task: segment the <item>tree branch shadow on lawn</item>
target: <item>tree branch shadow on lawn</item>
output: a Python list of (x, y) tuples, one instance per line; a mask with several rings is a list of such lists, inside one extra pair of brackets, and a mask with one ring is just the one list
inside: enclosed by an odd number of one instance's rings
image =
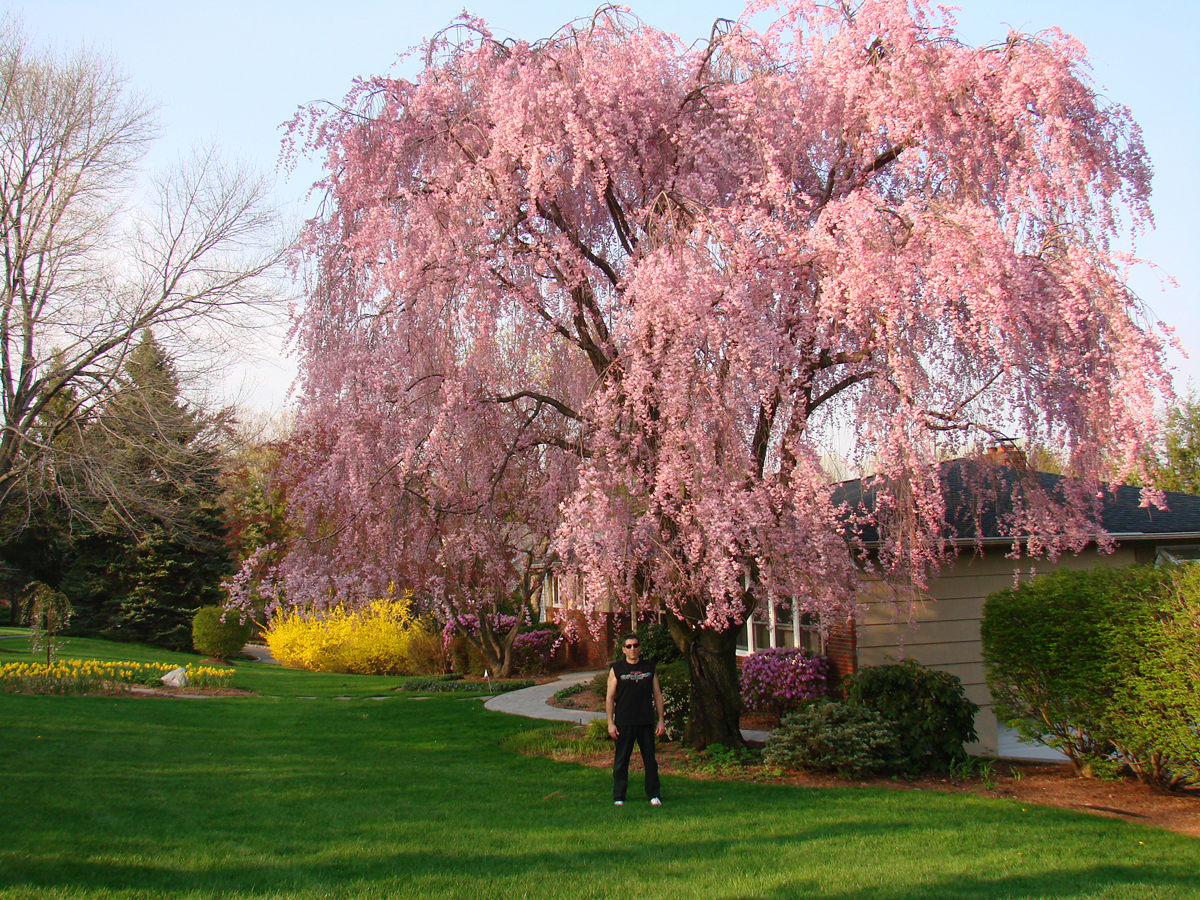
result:
[[(474, 895), (485, 872), (491, 894), (502, 897), (510, 889), (566, 897), (571, 878), (579, 877), (594, 886), (609, 872), (615, 889), (629, 889), (646, 896), (646, 886), (658, 884), (665, 894), (685, 896), (690, 886), (701, 896), (700, 883), (710, 882), (714, 859), (728, 859), (732, 853), (729, 840), (706, 840), (670, 843), (670, 866), (665, 866), (660, 846), (650, 845), (640, 853), (612, 847), (562, 850), (543, 848), (512, 854), (460, 854), (418, 850), (369, 859), (348, 855), (324, 863), (281, 856), (275, 864), (239, 862), (225, 867), (202, 867), (190, 872), (165, 865), (126, 865), (61, 858), (41, 861), (51, 875), (49, 879), (22, 877), (11, 870), (0, 876), (0, 887), (18, 890), (65, 889), (72, 892), (108, 889), (170, 894), (192, 892), (215, 898), (330, 891), (335, 896), (354, 896), (357, 887), (372, 892), (387, 888), (400, 894), (438, 892), (447, 897), (457, 888), (465, 895)], [(821, 880), (801, 869), (791, 874), (765, 861), (771, 857), (771, 847), (805, 842), (820, 843), (841, 838), (895, 837), (895, 826), (850, 821), (835, 829), (815, 828), (788, 837), (745, 842), (746, 855), (764, 854), (761, 887), (746, 895), (726, 894), (756, 900), (810, 896), (831, 900), (964, 900), (1035, 897), (1052, 900), (1100, 896), (1185, 896), (1200, 891), (1200, 876), (1176, 864), (1149, 870), (1138, 863), (1097, 865), (1054, 872), (1042, 871), (993, 876), (951, 876), (905, 885), (856, 886), (831, 892), (822, 889)], [(741, 879), (759, 874), (730, 865), (730, 871)], [(1142, 889), (1138, 894), (1111, 893), (1123, 887)]]

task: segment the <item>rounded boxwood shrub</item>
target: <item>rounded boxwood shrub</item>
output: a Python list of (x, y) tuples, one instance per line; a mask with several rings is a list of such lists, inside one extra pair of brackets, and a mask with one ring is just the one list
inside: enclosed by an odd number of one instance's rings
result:
[(899, 663), (863, 668), (842, 683), (846, 703), (871, 708), (893, 724), (897, 740), (896, 768), (904, 772), (947, 771), (952, 764), (967, 759), (964, 744), (976, 739), (974, 719), (979, 707), (965, 696), (962, 682), (952, 674), (927, 668), (911, 658)]
[(764, 750), (763, 759), (768, 765), (831, 772), (851, 777), (883, 772), (893, 767), (900, 750), (894, 725), (881, 713), (864, 706), (819, 699), (804, 703), (799, 710), (784, 717), (779, 727), (771, 733)]
[(207, 606), (200, 609), (195, 615), (192, 622), (193, 646), (196, 651), (214, 658), (226, 659), (238, 655), (251, 636), (253, 626), (248, 617), (244, 623), (239, 624), (239, 616), (237, 612), (227, 612), (218, 606)]

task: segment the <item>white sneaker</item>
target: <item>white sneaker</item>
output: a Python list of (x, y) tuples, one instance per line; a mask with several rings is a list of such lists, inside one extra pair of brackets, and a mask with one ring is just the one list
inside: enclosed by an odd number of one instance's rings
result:
[(625, 801), (621, 800), (617, 800), (615, 801), (614, 802), (614, 806), (623, 806)]
[(649, 801), (652, 806), (658, 807), (662, 806), (662, 802), (660, 798), (654, 797)]

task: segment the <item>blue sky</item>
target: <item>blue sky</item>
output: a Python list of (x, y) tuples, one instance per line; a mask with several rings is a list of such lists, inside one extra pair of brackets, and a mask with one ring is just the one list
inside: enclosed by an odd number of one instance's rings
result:
[[(87, 44), (112, 56), (127, 74), (132, 87), (159, 103), (162, 138), (147, 161), (152, 168), (164, 165), (199, 142), (214, 140), (223, 151), (271, 172), (276, 166), (282, 124), (304, 103), (341, 99), (354, 77), (388, 72), (400, 53), (435, 32), (463, 10), (464, 0), (306, 2), (91, 0), (0, 0), (0, 10), (18, 15), (33, 42), (68, 50)], [(1184, 391), (1190, 378), (1200, 388), (1200, 257), (1198, 148), (1200, 144), (1200, 67), (1196, 66), (1195, 35), (1200, 32), (1200, 4), (1192, 0), (1149, 0), (1133, 15), (1128, 0), (965, 0), (957, 15), (960, 37), (974, 44), (1003, 39), (1009, 26), (1028, 33), (1056, 26), (1082, 40), (1093, 58), (1095, 80), (1112, 100), (1129, 106), (1140, 124), (1156, 171), (1153, 203), (1157, 228), (1139, 242), (1138, 251), (1179, 286), (1167, 289), (1152, 272), (1139, 272), (1132, 283), (1156, 315), (1174, 329), (1189, 358), (1173, 353), (1177, 388)], [(571, 19), (592, 13), (595, 0), (468, 2), (467, 9), (488, 21), (497, 34), (532, 39), (543, 38)], [(715, 17), (737, 17), (739, 0), (635, 1), (630, 8), (649, 24), (674, 32), (689, 41), (706, 37)], [(235, 377), (246, 381), (254, 404), (266, 409), (279, 408), (292, 373), (290, 363), (278, 360), (279, 336), (265, 337), (262, 352)], [(304, 213), (307, 187), (320, 171), (312, 165), (277, 183), (278, 200), (297, 217)], [(397, 71), (412, 75), (416, 65), (409, 60)]]

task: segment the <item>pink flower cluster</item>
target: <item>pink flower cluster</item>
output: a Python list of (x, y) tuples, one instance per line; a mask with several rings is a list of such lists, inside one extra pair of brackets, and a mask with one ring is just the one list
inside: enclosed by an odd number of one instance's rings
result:
[(514, 665), (517, 671), (524, 674), (544, 674), (549, 672), (555, 651), (562, 644), (563, 638), (557, 632), (549, 630), (533, 631), (518, 635), (513, 644)]
[(801, 649), (778, 648), (758, 651), (745, 658), (741, 672), (741, 687), (743, 704), (747, 710), (784, 709), (802, 700), (823, 697), (827, 692), (828, 661), (823, 655), (808, 655)]

